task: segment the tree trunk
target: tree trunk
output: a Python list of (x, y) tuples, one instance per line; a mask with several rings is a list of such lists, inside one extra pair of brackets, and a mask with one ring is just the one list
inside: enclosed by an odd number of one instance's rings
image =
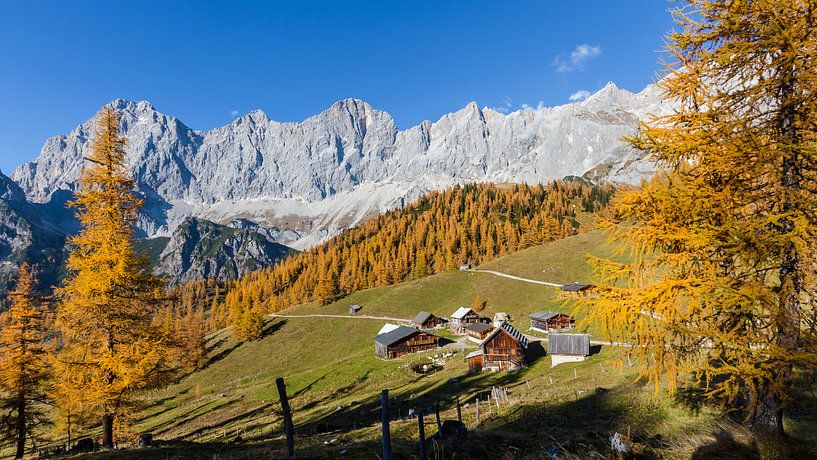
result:
[(18, 413), (16, 432), (17, 438), (15, 459), (22, 459), (25, 453), (26, 435), (26, 407), (25, 400), (19, 400), (17, 409)]
[(102, 447), (108, 449), (113, 449), (113, 423), (114, 419), (113, 415), (107, 414), (103, 416), (103, 422)]
[(753, 415), (749, 421), (749, 428), (753, 431), (759, 433), (764, 433), (776, 436), (784, 436), (783, 419), (783, 407), (780, 399), (775, 395), (771, 394), (767, 384), (762, 390), (762, 394), (758, 395), (757, 407)]

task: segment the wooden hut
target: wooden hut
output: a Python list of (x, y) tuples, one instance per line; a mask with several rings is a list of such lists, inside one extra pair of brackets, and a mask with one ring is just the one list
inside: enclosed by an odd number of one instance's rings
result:
[(509, 314), (503, 312), (499, 312), (494, 315), (493, 319), (493, 323), (494, 327), (500, 327), (501, 324), (505, 322), (510, 322), (511, 319)]
[(552, 363), (552, 367), (565, 362), (577, 362), (584, 361), (586, 356), (589, 355), (590, 339), (589, 334), (575, 334), (553, 333), (548, 337), (548, 351), (551, 356)]
[(529, 315), (531, 329), (542, 332), (546, 332), (566, 330), (572, 329), (575, 323), (575, 319), (569, 315), (563, 313), (550, 311), (546, 312), (542, 311), (538, 311)]
[(380, 334), (375, 337), (375, 351), (376, 355), (384, 359), (393, 359), (411, 353), (432, 349), (439, 346), (439, 337), (429, 333), (405, 326), (401, 326), (383, 334)]
[(477, 343), (481, 343), (488, 335), (494, 328), (494, 326), (490, 324), (482, 323), (472, 323), (463, 327), (464, 331), (468, 337), (468, 339)]
[(349, 313), (350, 315), (354, 315), (358, 312), (363, 308), (361, 305), (354, 304), (349, 306)]
[(431, 313), (425, 311), (421, 311), (416, 315), (412, 321), (413, 327), (416, 329), (422, 329), (424, 330), (437, 328), (445, 324), (445, 320)]
[(572, 283), (560, 286), (560, 289), (563, 295), (566, 295), (574, 297), (586, 297), (595, 293), (595, 286), (591, 284), (584, 284), (577, 282)]
[(457, 333), (464, 333), (463, 329), (466, 325), (475, 323), (486, 322), (484, 317), (469, 307), (461, 307), (451, 316), (448, 327)]
[(483, 356), (483, 352), (481, 349), (472, 352), (467, 355), (466, 354), (466, 358), (470, 372), (474, 373), (482, 371)]
[(526, 366), (526, 359), (525, 355), (528, 344), (528, 339), (520, 332), (509, 323), (505, 322), (491, 332), (483, 341), (480, 345), (482, 353), (482, 365), (482, 370), (499, 371), (518, 369)]

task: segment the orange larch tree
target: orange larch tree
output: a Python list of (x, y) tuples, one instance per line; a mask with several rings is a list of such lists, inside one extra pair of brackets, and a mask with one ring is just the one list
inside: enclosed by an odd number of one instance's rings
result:
[(67, 264), (68, 274), (58, 294), (57, 326), (62, 336), (63, 345), (55, 362), (56, 384), (55, 395), (62, 409), (74, 419), (102, 418), (102, 447), (113, 448), (114, 422), (121, 422), (138, 404), (137, 392), (161, 385), (172, 370), (169, 358), (172, 340), (153, 320), (163, 288), (161, 280), (150, 274), (147, 258), (135, 250), (133, 229), (141, 202), (134, 193), (134, 181), (129, 178), (124, 153), (125, 139), (119, 133), (119, 115), (109, 107), (99, 113), (96, 135), (80, 180), (80, 188), (71, 206), (77, 209), (77, 216), (82, 226), (80, 233), (70, 239), (71, 252)]
[(3, 314), (0, 340), (0, 429), (4, 438), (13, 441), (16, 447), (15, 458), (23, 458), (28, 441), (36, 437), (38, 429), (49, 423), (45, 410), (48, 403), (47, 388), (50, 375), (49, 359), (52, 348), (49, 342), (49, 311), (35, 291), (37, 280), (27, 262), (20, 267), (16, 288), (8, 293), (11, 303), (9, 310)]

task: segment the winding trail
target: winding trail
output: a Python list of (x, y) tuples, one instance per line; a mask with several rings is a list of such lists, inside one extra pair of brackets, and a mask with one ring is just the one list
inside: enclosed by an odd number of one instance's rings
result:
[(559, 287), (563, 286), (560, 284), (549, 282), (530, 279), (491, 270), (486, 270), (470, 269), (468, 270), (462, 270), (464, 271), (476, 273), (487, 273), (506, 278), (512, 279), (529, 283), (543, 285), (553, 287)]
[(367, 319), (391, 321), (408, 323), (412, 319), (383, 316), (359, 315), (343, 315), (321, 314), (291, 315), (293, 314), (280, 314), (274, 313), (272, 314), (268, 314), (269, 317), (288, 318), (320, 318), (318, 317), (331, 318), (356, 319)]
[[(469, 269), (464, 271), (478, 273), (487, 273), (502, 277), (516, 280), (524, 282), (555, 287), (560, 287), (563, 285), (549, 282), (530, 279), (516, 276), (496, 271), (488, 270)], [(652, 319), (662, 320), (662, 318), (659, 314), (642, 309), (640, 314), (654, 318)], [(615, 346), (629, 346), (628, 344), (614, 345)], [(598, 344), (603, 344), (612, 345), (609, 343), (603, 343), (599, 342)]]

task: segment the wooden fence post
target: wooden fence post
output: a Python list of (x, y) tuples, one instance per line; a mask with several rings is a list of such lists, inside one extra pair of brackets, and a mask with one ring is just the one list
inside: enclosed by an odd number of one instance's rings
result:
[(286, 452), (287, 458), (294, 458), (294, 429), (292, 419), (292, 417), (285, 385), (283, 378), (280, 377), (276, 379), (276, 384), (282, 409), (284, 420), (284, 428), (286, 439)]
[(420, 460), (426, 460), (425, 443), (425, 438), (424, 419), (423, 410), (421, 409), (417, 411), (418, 422), (419, 436), (419, 444)]
[(391, 460), (391, 451), (390, 430), (389, 425), (390, 421), (389, 412), (389, 407), (388, 390), (382, 390), (381, 395), (381, 413), (382, 433), (383, 455), (383, 460)]
[(440, 415), (440, 407), (439, 400), (438, 400), (435, 405), (435, 414), (439, 437), (442, 438), (440, 439), (444, 438), (444, 435), (442, 431), (442, 427)]
[(476, 401), (476, 421), (477, 425), (479, 425), (481, 420), (480, 419), (480, 403), (479, 396), (477, 396)]
[(463, 422), (462, 421), (461, 407), (458, 395), (456, 398), (457, 419), (459, 422)]

